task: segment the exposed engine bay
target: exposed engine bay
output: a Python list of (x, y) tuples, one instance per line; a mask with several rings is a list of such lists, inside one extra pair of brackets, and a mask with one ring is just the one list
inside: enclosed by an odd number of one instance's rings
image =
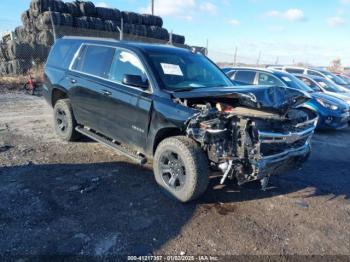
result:
[(227, 178), (236, 179), (239, 185), (256, 180), (261, 180), (263, 187), (269, 176), (277, 173), (289, 164), (295, 166), (306, 159), (310, 151), (310, 140), (314, 132), (318, 119), (314, 111), (307, 109), (292, 108), (284, 113), (280, 113), (243, 106), (231, 100), (208, 97), (199, 103), (198, 99), (193, 100), (187, 99), (176, 101), (199, 111), (187, 123), (187, 135), (198, 142), (206, 153), (211, 164), (223, 172), (222, 185)]

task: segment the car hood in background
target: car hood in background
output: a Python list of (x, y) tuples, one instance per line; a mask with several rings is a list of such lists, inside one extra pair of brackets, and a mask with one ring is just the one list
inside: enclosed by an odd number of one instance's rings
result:
[(178, 92), (173, 92), (172, 95), (176, 98), (189, 99), (212, 98), (228, 98), (239, 99), (240, 104), (244, 106), (276, 112), (280, 114), (285, 114), (290, 108), (295, 107), (310, 100), (311, 98), (307, 93), (297, 90), (285, 87), (271, 86), (236, 86), (234, 87), (201, 88), (198, 88), (190, 91)]
[(323, 99), (323, 100), (337, 104), (346, 104), (343, 99), (338, 98), (335, 96), (325, 93), (320, 92), (316, 92), (311, 94), (312, 98), (316, 98)]
[(325, 94), (338, 98), (343, 100), (348, 101), (350, 102), (350, 93), (341, 93), (329, 92), (325, 92)]

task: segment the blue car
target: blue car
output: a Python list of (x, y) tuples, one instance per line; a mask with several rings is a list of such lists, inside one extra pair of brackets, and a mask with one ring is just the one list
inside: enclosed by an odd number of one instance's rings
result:
[(226, 73), (231, 79), (241, 85), (269, 85), (293, 88), (306, 92), (313, 98), (302, 106), (304, 107), (311, 108), (317, 112), (319, 116), (318, 129), (340, 129), (348, 127), (348, 123), (350, 119), (350, 115), (349, 113), (350, 109), (348, 104), (342, 100), (338, 98), (322, 92), (316, 92), (294, 76), (286, 72), (277, 70), (254, 68), (231, 68), (231, 70)]

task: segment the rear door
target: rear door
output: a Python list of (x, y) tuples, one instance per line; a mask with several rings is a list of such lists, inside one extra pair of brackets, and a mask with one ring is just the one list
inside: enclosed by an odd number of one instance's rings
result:
[(83, 44), (80, 49), (68, 72), (67, 77), (70, 87), (69, 93), (74, 113), (76, 118), (79, 123), (101, 132), (104, 130), (103, 126), (105, 122), (107, 105), (106, 98), (112, 94), (108, 90), (109, 81), (108, 81), (110, 66), (114, 56), (115, 48), (113, 47), (91, 44)]

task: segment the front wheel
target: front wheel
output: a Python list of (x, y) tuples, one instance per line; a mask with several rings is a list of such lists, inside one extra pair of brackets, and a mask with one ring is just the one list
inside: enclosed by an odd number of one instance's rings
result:
[(182, 136), (178, 136), (165, 139), (158, 145), (154, 158), (153, 165), (155, 178), (157, 182), (166, 193), (177, 200), (184, 202), (188, 202), (197, 198), (206, 191), (208, 186), (209, 174), (209, 167), (207, 158), (200, 146), (192, 139)]

